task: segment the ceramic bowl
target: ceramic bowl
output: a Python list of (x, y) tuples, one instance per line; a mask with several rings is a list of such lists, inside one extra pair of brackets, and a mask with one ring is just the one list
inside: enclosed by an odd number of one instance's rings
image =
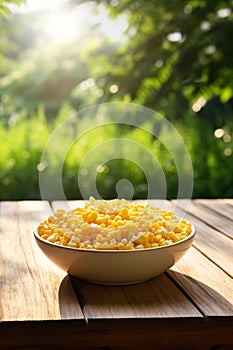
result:
[(96, 250), (73, 248), (54, 244), (42, 239), (35, 228), (34, 232), (34, 236), (38, 245), (44, 254), (54, 263), (59, 267), (70, 274), (86, 281), (101, 284), (130, 284), (142, 282), (151, 279), (156, 276), (161, 274), (174, 265), (185, 254), (192, 244), (196, 233), (196, 228), (192, 224), (192, 231), (189, 236), (181, 241), (165, 246), (154, 248), (148, 248), (140, 250)]

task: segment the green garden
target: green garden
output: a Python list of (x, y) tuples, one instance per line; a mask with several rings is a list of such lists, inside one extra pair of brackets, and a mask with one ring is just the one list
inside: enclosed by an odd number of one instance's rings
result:
[[(56, 156), (65, 143), (75, 139), (62, 164), (62, 181), (66, 199), (81, 199), (82, 195), (77, 181), (79, 170), (83, 173), (84, 185), (91, 188), (89, 173), (90, 169), (96, 169), (96, 186), (101, 196), (107, 199), (116, 197), (116, 185), (123, 178), (133, 185), (133, 198), (146, 198), (148, 194), (147, 176), (134, 160), (119, 158), (109, 159), (109, 152), (115, 151), (101, 145), (115, 139), (140, 143), (141, 147), (133, 148), (133, 159), (141, 159), (144, 148), (158, 160), (166, 180), (168, 198), (176, 198), (178, 187), (177, 169), (173, 159), (158, 137), (163, 131), (158, 120), (137, 120), (138, 128), (126, 123), (109, 123), (90, 129), (93, 117), (79, 112), (87, 110), (92, 106), (110, 103), (121, 103), (142, 106), (158, 113), (176, 128), (183, 140), (191, 158), (193, 171), (193, 198), (233, 197), (233, 47), (232, 43), (233, 23), (233, 0), (167, 0), (99, 0), (89, 1), (75, 0), (52, 2), (54, 6), (30, 10), (29, 2), (20, 1), (0, 0), (0, 200), (41, 199), (39, 178), (46, 170), (48, 177), (53, 175), (53, 171), (49, 172), (41, 157), (52, 133), (71, 116), (77, 114), (77, 123), (67, 133), (57, 146), (57, 150), (49, 159), (49, 169), (56, 169), (58, 160)], [(101, 150), (101, 157), (95, 156), (90, 158), (87, 168), (82, 165), (87, 154), (95, 148)]]

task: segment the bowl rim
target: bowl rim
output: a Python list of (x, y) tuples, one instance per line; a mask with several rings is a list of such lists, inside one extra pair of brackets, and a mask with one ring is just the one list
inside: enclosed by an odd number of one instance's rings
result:
[(179, 241), (163, 246), (147, 248), (122, 250), (112, 249), (93, 249), (79, 248), (71, 247), (50, 242), (40, 237), (38, 233), (38, 226), (34, 228), (33, 232), (35, 239), (39, 240), (39, 241), (48, 245), (49, 246), (55, 247), (63, 249), (65, 248), (66, 249), (79, 252), (96, 253), (112, 254), (113, 253), (138, 253), (150, 251), (168, 249), (177, 246), (194, 238), (196, 234), (196, 229), (195, 225), (191, 222), (192, 230), (190, 234), (185, 238)]

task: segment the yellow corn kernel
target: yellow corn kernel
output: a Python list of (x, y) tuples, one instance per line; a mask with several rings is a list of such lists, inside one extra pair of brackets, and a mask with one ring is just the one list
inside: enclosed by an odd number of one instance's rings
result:
[(51, 216), (46, 220), (50, 223), (53, 223), (55, 220), (56, 219), (52, 216)]
[(151, 244), (151, 247), (155, 248), (159, 246), (159, 244), (155, 242)]
[(127, 251), (128, 250), (130, 250), (134, 249), (134, 247), (133, 243), (128, 243), (126, 246)]
[(121, 241), (121, 242), (123, 245), (127, 245), (128, 242), (126, 238), (123, 238)]
[(154, 234), (152, 233), (148, 233), (148, 242), (152, 244), (154, 241)]
[(126, 245), (121, 242), (118, 244), (118, 249), (121, 250), (125, 250), (126, 249)]
[(104, 223), (104, 217), (101, 215), (99, 215), (96, 219), (96, 223), (100, 225), (100, 224)]
[(160, 226), (167, 227), (167, 223), (166, 220), (161, 220), (160, 224), (162, 225)]
[(118, 227), (123, 225), (123, 221), (122, 220), (118, 220), (117, 222), (116, 220), (116, 226)]
[(47, 238), (48, 241), (54, 243), (57, 239), (57, 235), (56, 234), (52, 234), (48, 236), (50, 237)]
[(64, 209), (59, 209), (55, 212), (55, 216), (59, 217), (57, 216), (62, 216), (67, 213), (66, 212)]
[(80, 243), (80, 239), (78, 237), (74, 236), (72, 236), (69, 242), (69, 243), (73, 243), (78, 244)]
[(61, 237), (59, 241), (60, 241), (61, 244), (67, 246), (69, 241), (70, 240), (65, 239), (67, 238)]
[(154, 238), (154, 242), (158, 243), (161, 239), (162, 237), (162, 235), (160, 234), (156, 234)]
[(140, 245), (136, 245), (135, 248), (136, 249), (144, 249), (144, 247), (141, 243)]
[(103, 242), (101, 245), (101, 249), (109, 249), (109, 245), (107, 241)]
[(99, 242), (95, 242), (94, 245), (94, 249), (101, 249), (101, 243)]
[(161, 226), (157, 223), (156, 222), (153, 226), (153, 227), (155, 230), (155, 231), (159, 229), (160, 227)]
[(109, 249), (112, 250), (117, 250), (118, 249), (118, 245), (113, 243), (109, 243)]
[[(185, 238), (192, 232), (192, 224), (183, 219), (178, 222), (178, 220), (172, 211), (161, 210), (150, 205), (136, 204), (129, 203), (125, 200), (119, 200), (107, 201), (101, 200), (97, 201), (91, 197), (84, 207), (75, 209), (67, 212), (63, 210), (58, 211), (46, 220), (39, 224), (38, 229), (38, 233), (42, 238), (54, 243), (64, 245), (79, 246), (90, 249), (142, 249), (169, 244)], [(78, 238), (77, 243), (72, 237)], [(141, 233), (140, 237), (137, 236), (140, 231)]]
[(187, 234), (181, 234), (180, 236), (180, 240), (182, 240), (186, 238), (187, 236)]
[[(80, 243), (78, 246), (78, 243), (76, 247), (83, 248), (85, 249), (86, 247), (84, 243)], [(75, 248), (75, 244), (74, 242), (74, 246)], [(70, 242), (69, 245), (70, 247)]]
[(80, 228), (82, 231), (88, 230), (89, 228), (89, 227), (88, 223), (83, 223)]
[(170, 239), (174, 242), (180, 241), (179, 240), (178, 236), (174, 233), (171, 233), (170, 235)]
[(181, 228), (180, 226), (176, 226), (173, 231), (176, 233), (180, 233), (182, 229)]
[(86, 220), (87, 220), (88, 223), (95, 223), (96, 220), (98, 216), (98, 213), (94, 211), (88, 215)]
[(130, 219), (129, 214), (127, 209), (123, 209), (123, 210), (119, 212), (119, 216), (124, 219), (127, 219), (128, 221), (129, 217)]
[(164, 240), (165, 241), (161, 241), (159, 244), (159, 246), (163, 246), (167, 245), (167, 242)]
[(164, 245), (162, 244), (166, 241), (165, 240), (163, 237), (159, 240), (158, 244), (159, 242), (159, 246)]
[(141, 245), (139, 244), (146, 245), (144, 244), (148, 243), (148, 235), (143, 235), (139, 237), (135, 242), (136, 244)]
[(54, 228), (53, 231), (53, 233), (56, 233), (58, 235), (62, 235), (62, 234), (61, 230), (60, 230), (56, 228)]
[(82, 234), (82, 230), (79, 228), (75, 228), (74, 231), (75, 235), (78, 235)]

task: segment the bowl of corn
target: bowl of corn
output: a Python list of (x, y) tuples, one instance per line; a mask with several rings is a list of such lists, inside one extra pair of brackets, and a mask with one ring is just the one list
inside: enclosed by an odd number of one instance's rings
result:
[(141, 204), (133, 201), (129, 202), (123, 199), (103, 200), (97, 200), (90, 198), (83, 207), (78, 207), (72, 210), (66, 211), (62, 209), (58, 210), (44, 221), (40, 223), (34, 231), (34, 236), (39, 247), (48, 258), (59, 267), (74, 276), (90, 282), (102, 284), (131, 284), (146, 281), (166, 271), (172, 266), (185, 254), (192, 244), (196, 231), (194, 226), (189, 222), (174, 215), (172, 211), (163, 210), (148, 204)]

